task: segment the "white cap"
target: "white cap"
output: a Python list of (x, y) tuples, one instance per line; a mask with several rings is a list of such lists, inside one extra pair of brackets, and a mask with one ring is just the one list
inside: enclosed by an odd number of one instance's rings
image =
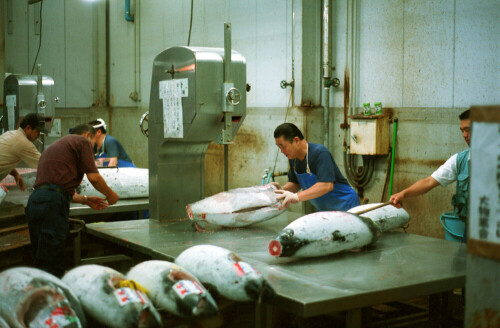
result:
[(99, 129), (97, 128), (103, 127), (106, 131), (106, 127), (107, 127), (105, 122), (102, 118), (98, 118), (96, 121), (100, 122), (98, 123), (100, 124), (94, 125), (93, 126), (94, 129)]

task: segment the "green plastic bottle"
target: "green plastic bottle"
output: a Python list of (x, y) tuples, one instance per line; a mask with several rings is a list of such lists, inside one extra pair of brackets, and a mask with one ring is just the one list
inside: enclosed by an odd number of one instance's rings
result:
[(375, 108), (375, 113), (378, 114), (382, 114), (383, 110), (382, 112), (382, 104), (381, 102), (377, 102), (374, 104)]

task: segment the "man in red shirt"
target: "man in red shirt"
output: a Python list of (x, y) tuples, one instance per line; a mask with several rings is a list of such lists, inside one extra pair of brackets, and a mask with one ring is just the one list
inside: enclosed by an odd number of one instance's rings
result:
[[(69, 210), (70, 202), (85, 204), (96, 210), (100, 210), (116, 203), (119, 197), (106, 183), (96, 168), (93, 153), (93, 145), (95, 141), (95, 131), (93, 127), (87, 124), (83, 124), (74, 128), (71, 135), (63, 137), (45, 149), (40, 158), (37, 170), (37, 175), (34, 187), (34, 191), (29, 198), (26, 210), (26, 216), (30, 232), (31, 244), (34, 260), (34, 266), (60, 277), (64, 274), (65, 266), (63, 259), (66, 238), (69, 228)], [(81, 184), (84, 174), (96, 189), (106, 196), (106, 200), (100, 197), (80, 195), (74, 190)]]

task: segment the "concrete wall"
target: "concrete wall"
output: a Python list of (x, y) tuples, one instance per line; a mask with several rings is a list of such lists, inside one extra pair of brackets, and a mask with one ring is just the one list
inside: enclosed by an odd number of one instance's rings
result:
[[(500, 0), (450, 0), (426, 1), (392, 0), (357, 1), (355, 34), (350, 33), (351, 1), (332, 1), (332, 56), (333, 76), (341, 79), (341, 87), (330, 90), (330, 148), (339, 167), (344, 171), (342, 146), (345, 132), (339, 128), (343, 117), (344, 83), (344, 68), (356, 68), (357, 74), (351, 76), (351, 85), (356, 91), (353, 101), (357, 109), (363, 101), (381, 101), (385, 109), (399, 119), (393, 191), (398, 191), (429, 175), (451, 155), (467, 147), (460, 134), (458, 115), (471, 105), (500, 103), (500, 27), (496, 13), (500, 12)], [(324, 131), (323, 113), (319, 105), (318, 83), (313, 78), (321, 73), (319, 39), (320, 27), (319, 4), (310, 0), (264, 0), (252, 1), (209, 0), (195, 1), (191, 46), (223, 47), (223, 21), (232, 22), (232, 47), (246, 56), (248, 81), (253, 87), (248, 96), (247, 117), (230, 149), (229, 188), (259, 184), (265, 169), (273, 169), (277, 152), (272, 135), (274, 128), (285, 120), (285, 116), (304, 130), (307, 140), (322, 143)], [(191, 1), (155, 1), (132, 1), (135, 23), (124, 21), (124, 1), (109, 1), (109, 88), (111, 108), (59, 109), (57, 113), (63, 118), (63, 131), (74, 123), (101, 117), (110, 125), (110, 133), (119, 139), (138, 166), (147, 167), (147, 139), (139, 132), (138, 123), (141, 115), (148, 110), (152, 63), (155, 56), (167, 47), (187, 44)], [(443, 231), (438, 219), (441, 213), (451, 209), (450, 200), (454, 190), (453, 184), (444, 189), (439, 187), (424, 196), (406, 200), (404, 205), (412, 217), (410, 232), (442, 238)], [(206, 195), (223, 190), (223, 147), (212, 143), (206, 155)], [(375, 172), (370, 184), (364, 190), (365, 202), (380, 202), (386, 176), (387, 156), (378, 156), (375, 160)], [(284, 90), (279, 87), (280, 80), (290, 81), (294, 77), (296, 86), (289, 111), (290, 87)], [(283, 155), (277, 154), (276, 171), (286, 171), (288, 163)], [(351, 61), (351, 34), (356, 45), (355, 60)], [(129, 96), (135, 91), (138, 95), (135, 100)], [(303, 211), (303, 205), (294, 210)]]

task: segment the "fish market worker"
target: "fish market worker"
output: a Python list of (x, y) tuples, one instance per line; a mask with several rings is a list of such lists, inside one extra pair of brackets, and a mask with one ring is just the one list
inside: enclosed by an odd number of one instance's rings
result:
[(340, 171), (328, 149), (324, 146), (319, 144), (308, 143), (299, 129), (293, 123), (283, 123), (276, 128), (274, 132), (275, 143), (280, 149), (283, 154), (288, 158), (290, 169), (288, 173), (288, 177), (289, 181), (283, 186), (282, 190), (275, 191), (281, 194), (276, 198), (283, 199), (281, 208), (288, 207), (292, 203), (309, 200), (317, 211), (331, 211), (335, 210), (346, 211), (360, 204), (359, 199), (356, 193), (351, 187)]
[[(406, 198), (422, 195), (439, 185), (445, 187), (453, 182), (457, 181), (456, 188), (456, 194), (453, 196), (452, 201), (455, 216), (466, 222), (468, 216), (469, 200), (469, 186), (470, 154), (469, 148), (452, 156), (441, 166), (433, 173), (429, 176), (414, 183), (414, 184), (400, 192), (392, 195), (390, 199), (396, 207), (401, 207), (401, 202)], [(467, 110), (459, 115), (460, 123), (460, 128), (462, 136), (470, 148), (471, 129), (470, 110)], [(464, 231), (462, 243), (466, 241), (466, 231)]]
[[(63, 274), (65, 267), (63, 259), (66, 238), (69, 228), (69, 213), (70, 201), (88, 206), (96, 210), (100, 210), (116, 203), (119, 197), (107, 184), (96, 168), (92, 148), (95, 141), (95, 131), (91, 125), (84, 124), (76, 127), (72, 130), (72, 134), (59, 139), (44, 150), (40, 158), (37, 170), (37, 174), (33, 193), (30, 195), (26, 209), (26, 218), (30, 232), (31, 246), (35, 267), (46, 271), (60, 278)], [(77, 194), (75, 189), (81, 184), (84, 174), (95, 188), (104, 195), (106, 199), (95, 196), (88, 196)]]
[(40, 157), (40, 154), (34, 145), (33, 142), (39, 138), (41, 132), (45, 133), (49, 132), (45, 128), (45, 122), (43, 117), (36, 113), (31, 113), (26, 115), (20, 124), (20, 127), (16, 130), (7, 131), (0, 136), (0, 181), (4, 179), (9, 174), (13, 176), (17, 184), (21, 190), (25, 190), (25, 184), (19, 173), (15, 168), (22, 160), (32, 168), (36, 168)]
[(94, 146), (95, 154), (95, 159), (106, 159), (103, 166), (130, 167), (135, 167), (132, 161), (121, 144), (117, 139), (110, 135), (106, 135), (106, 124), (103, 119), (99, 118), (98, 119), (89, 123), (91, 125), (96, 129), (96, 145)]

